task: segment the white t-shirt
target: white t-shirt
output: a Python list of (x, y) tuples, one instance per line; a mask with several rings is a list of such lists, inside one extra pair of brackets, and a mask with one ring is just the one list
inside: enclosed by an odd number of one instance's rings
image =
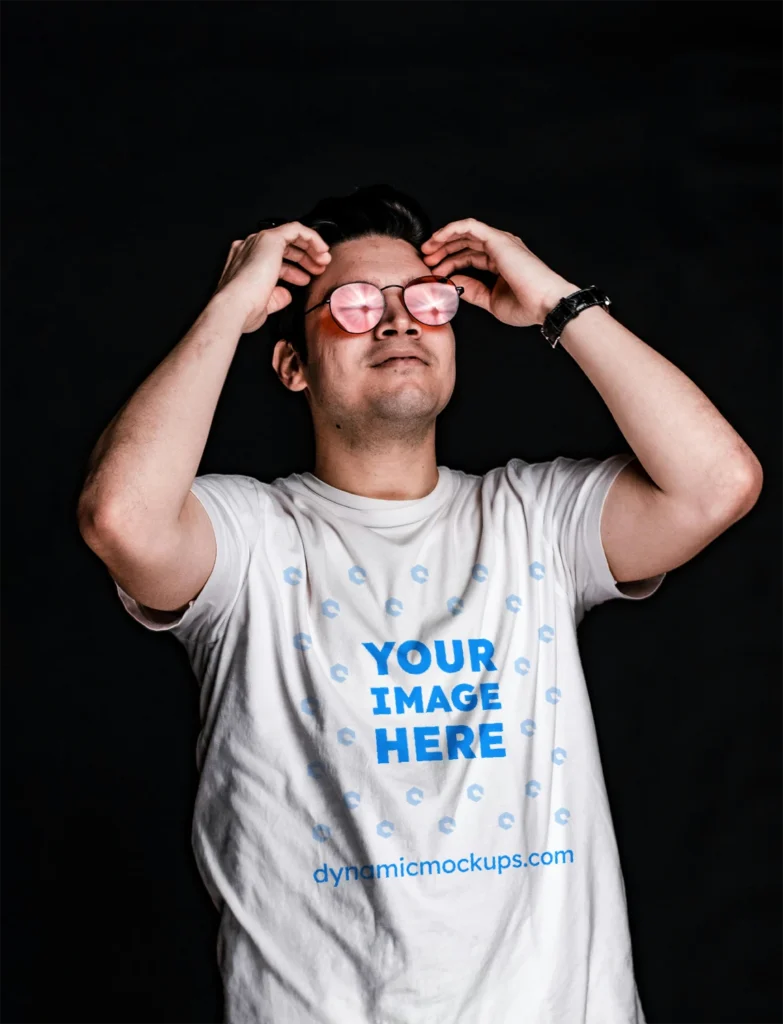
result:
[(421, 500), (371, 499), (336, 489), (307, 472), (264, 483), (248, 476), (211, 474), (195, 478), (192, 490), (211, 518), (216, 533), (217, 560), (203, 591), (175, 623), (152, 622), (118, 585), (119, 596), (130, 614), (150, 630), (168, 631), (184, 644), (200, 686), (201, 729), (196, 754), (200, 776), (191, 838), (200, 873), (221, 916), (218, 950), (228, 1024), (645, 1024), (633, 970), (624, 885), (575, 630), (587, 609), (612, 598), (641, 599), (655, 592), (666, 574), (617, 588), (600, 539), (600, 511), (611, 483), (633, 454), (600, 460), (564, 458), (529, 464), (516, 458), (480, 477), (440, 466), (438, 486)]

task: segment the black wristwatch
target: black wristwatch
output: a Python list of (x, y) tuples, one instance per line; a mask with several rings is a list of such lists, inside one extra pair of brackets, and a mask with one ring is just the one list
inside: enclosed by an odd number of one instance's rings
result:
[(541, 327), (541, 332), (553, 348), (557, 345), (565, 325), (583, 310), (593, 305), (602, 304), (607, 311), (611, 301), (604, 291), (592, 285), (562, 298), (546, 317)]

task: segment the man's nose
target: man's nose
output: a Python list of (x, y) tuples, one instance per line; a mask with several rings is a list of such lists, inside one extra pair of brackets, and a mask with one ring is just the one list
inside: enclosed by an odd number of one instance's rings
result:
[(379, 336), (387, 336), (396, 332), (408, 334), (420, 334), (420, 324), (410, 315), (403, 302), (401, 289), (390, 289), (385, 292), (386, 306), (380, 321), (375, 330), (375, 334)]

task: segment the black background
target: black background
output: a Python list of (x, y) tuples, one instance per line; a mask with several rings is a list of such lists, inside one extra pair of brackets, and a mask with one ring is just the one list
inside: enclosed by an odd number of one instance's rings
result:
[[(89, 452), (106, 423), (189, 327), (213, 291), (231, 242), (252, 232), (259, 217), (283, 211), (296, 218), (321, 197), (384, 180), (419, 197), (437, 226), (467, 215), (518, 235), (562, 277), (607, 289), (616, 317), (690, 376), (754, 450), (765, 469), (765, 487), (754, 510), (681, 568), (646, 602), (611, 601), (588, 613), (579, 634), (626, 884), (637, 981), (648, 1022), (781, 1022), (780, 459), (780, 4), (771, 2), (665, 3), (169, 3), (7, 3), (3, 10), (3, 672), (2, 791), (3, 1017), (4, 1021), (221, 1021), (222, 997), (215, 950), (217, 918), (191, 858), (190, 823), (196, 784), (197, 686), (177, 641), (145, 631), (123, 611), (108, 573), (78, 534), (76, 506)], [(513, 458), (602, 457), (630, 449), (599, 395), (567, 351), (550, 349), (536, 328), (512, 329), (464, 302), (456, 322), (458, 385), (438, 424), (438, 463), (480, 474)], [(247, 473), (265, 481), (312, 467), (313, 439), (307, 404), (281, 387), (270, 366), (271, 342), (262, 331), (242, 338), (223, 391), (199, 472)]]

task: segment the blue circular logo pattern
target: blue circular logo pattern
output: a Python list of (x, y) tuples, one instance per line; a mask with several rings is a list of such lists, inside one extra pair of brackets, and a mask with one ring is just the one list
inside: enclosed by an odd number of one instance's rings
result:
[[(398, 660), (404, 671), (414, 675), (426, 671), (432, 662), (429, 648), (421, 641), (407, 641), (398, 647)], [(288, 566), (281, 572), (285, 585), (298, 586), (304, 579), (304, 572), (297, 566)], [(318, 759), (307, 764), (307, 774), (318, 782), (326, 777), (328, 766)], [(328, 619), (340, 615), (340, 604), (335, 598), (327, 598), (321, 604), (321, 614)], [(355, 564), (348, 571), (349, 581), (358, 586), (366, 585), (368, 578), (367, 570)], [(334, 682), (344, 683), (349, 674), (348, 666), (337, 662), (329, 668), (330, 677)], [(429, 581), (429, 570), (421, 563), (409, 569), (412, 582), (423, 584)], [(319, 823), (312, 828), (313, 839), (322, 844), (332, 837), (332, 830), (327, 824)], [(392, 596), (384, 602), (387, 615), (398, 617), (404, 610), (404, 601)], [(312, 637), (306, 632), (294, 634), (293, 643), (296, 650), (307, 651), (313, 647)], [(337, 742), (343, 746), (355, 745), (356, 732), (345, 726), (337, 731)], [(376, 832), (381, 837), (388, 840), (396, 831), (395, 823), (385, 818), (376, 825)], [(456, 818), (444, 815), (437, 822), (438, 830), (445, 835), (453, 834), (457, 826)], [(424, 800), (424, 791), (413, 785), (404, 795), (409, 806), (419, 806)], [(471, 569), (471, 579), (479, 584), (489, 580), (489, 568), (477, 562)], [(466, 797), (474, 804), (485, 797), (485, 787), (476, 782), (466, 788)], [(345, 806), (350, 810), (357, 809), (362, 799), (357, 790), (349, 790), (341, 795)], [(454, 617), (464, 612), (464, 598), (453, 596), (446, 601), (447, 610)], [(306, 698), (299, 703), (303, 713), (314, 717), (321, 705), (317, 698)], [(515, 593), (505, 597), (505, 608), (516, 615), (523, 607), (522, 598)], [(535, 800), (543, 791), (542, 783), (531, 778), (524, 786), (526, 796)], [(539, 642), (550, 644), (555, 636), (554, 627), (545, 623), (537, 629)], [(514, 662), (514, 671), (520, 675), (529, 675), (532, 661), (520, 655)], [(545, 578), (546, 568), (541, 562), (533, 561), (528, 568), (530, 578), (538, 580)], [(512, 829), (516, 819), (513, 813), (506, 811), (498, 816), (497, 825), (504, 830)], [(533, 737), (536, 730), (536, 720), (528, 718), (519, 723), (522, 736)], [(568, 756), (565, 748), (558, 746), (551, 751), (552, 764), (559, 766), (564, 764)], [(563, 826), (569, 823), (571, 815), (567, 808), (561, 806), (553, 814), (553, 821)], [(562, 691), (553, 685), (544, 692), (546, 701), (554, 705), (562, 699)], [(410, 654), (418, 654), (418, 661), (411, 661)]]

